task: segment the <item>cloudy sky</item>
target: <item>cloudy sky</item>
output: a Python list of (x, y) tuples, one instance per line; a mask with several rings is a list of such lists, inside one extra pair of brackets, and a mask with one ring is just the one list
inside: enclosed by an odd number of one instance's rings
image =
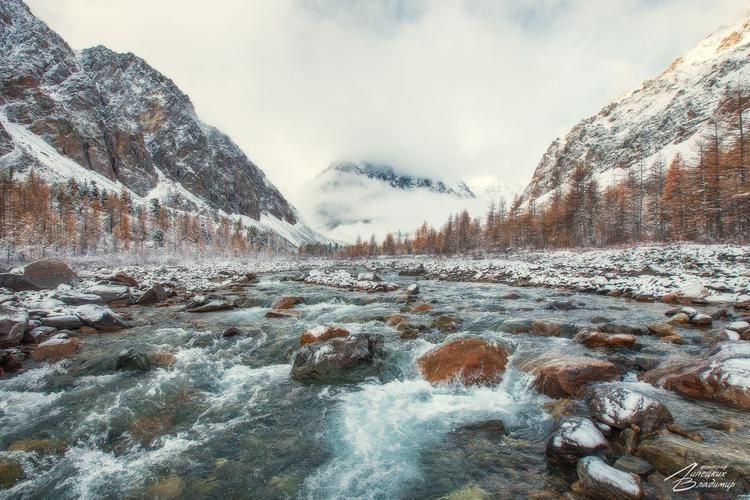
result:
[(512, 183), (527, 182), (547, 145), (579, 120), (598, 111), (609, 100), (655, 74), (719, 26), (742, 14), (744, 0), (349, 0), (28, 0), (32, 10), (77, 49), (101, 43), (120, 52), (132, 51), (174, 80), (192, 99), (201, 118), (227, 132), (294, 202), (302, 200), (309, 180), (334, 160), (357, 159), (392, 163), (407, 172), (449, 179), (493, 176)]

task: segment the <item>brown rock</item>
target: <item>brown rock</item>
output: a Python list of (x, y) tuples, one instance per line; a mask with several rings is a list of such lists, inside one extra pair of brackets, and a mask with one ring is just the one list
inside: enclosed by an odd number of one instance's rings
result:
[(521, 364), (518, 369), (530, 373), (534, 378), (534, 386), (541, 392), (553, 398), (570, 397), (576, 397), (584, 385), (589, 382), (611, 380), (619, 378), (620, 373), (616, 366), (608, 361), (582, 356), (550, 355), (531, 360)]
[(446, 332), (453, 332), (457, 330), (463, 322), (459, 319), (449, 315), (442, 315), (437, 317), (433, 323), (434, 327), (441, 331)]
[(345, 337), (349, 336), (349, 332), (345, 329), (332, 326), (323, 327), (322, 325), (305, 331), (300, 338), (300, 344), (302, 345), (329, 340), (334, 338)]
[(108, 281), (113, 281), (124, 284), (131, 287), (137, 287), (138, 283), (135, 279), (125, 273), (121, 272), (114, 273), (116, 274), (103, 278)]
[(397, 315), (394, 315), (388, 316), (384, 318), (385, 323), (390, 326), (396, 326), (405, 321), (405, 318), (401, 315), (395, 314)]
[(426, 303), (422, 303), (415, 305), (412, 310), (415, 312), (427, 312), (431, 310), (432, 310), (432, 306), (430, 304)]
[(689, 431), (678, 425), (673, 423), (667, 425), (667, 429), (671, 432), (682, 436), (697, 442), (703, 442), (704, 440), (703, 436), (699, 433), (694, 431)]
[(531, 328), (533, 334), (544, 336), (549, 336), (560, 337), (562, 332), (562, 328), (560, 324), (553, 321), (547, 320), (537, 320), (532, 323)]
[(652, 333), (663, 337), (670, 336), (678, 334), (676, 330), (672, 325), (664, 323), (652, 323), (647, 325), (647, 329)]
[(172, 365), (176, 362), (176, 356), (172, 353), (164, 351), (151, 353), (148, 356), (151, 363), (156, 366), (163, 367), (168, 367)]
[(130, 431), (134, 438), (141, 442), (145, 446), (150, 446), (153, 442), (157, 438), (167, 434), (173, 425), (172, 417), (164, 414), (142, 417), (136, 420), (132, 425)]
[(13, 272), (0, 275), (0, 286), (8, 287), (14, 290), (29, 290), (52, 289), (61, 284), (71, 284), (77, 279), (77, 275), (61, 260), (52, 258), (39, 260), (17, 269), (13, 270)]
[(438, 383), (456, 380), (465, 385), (472, 385), (495, 384), (500, 382), (506, 367), (508, 356), (506, 348), (478, 338), (467, 338), (447, 342), (440, 345), (420, 357), (418, 361), (420, 369), (427, 380), (432, 383)]
[(690, 322), (690, 317), (687, 313), (679, 312), (670, 318), (668, 322), (671, 324), (689, 324)]
[(627, 334), (607, 334), (602, 332), (585, 330), (585, 328), (574, 337), (574, 342), (580, 343), (590, 348), (599, 347), (629, 347), (635, 344), (636, 340), (635, 336)]
[(274, 301), (271, 307), (273, 309), (282, 310), (291, 309), (297, 305), (305, 302), (305, 298), (298, 296), (283, 296)]
[(19, 451), (29, 453), (34, 453), (46, 455), (50, 455), (54, 454), (59, 455), (63, 455), (68, 449), (68, 445), (63, 440), (55, 438), (50, 438), (48, 439), (24, 439), (15, 441), (8, 446), (8, 451)]
[(682, 336), (679, 334), (674, 334), (676, 335), (671, 335), (663, 337), (661, 339), (663, 342), (676, 344), (680, 345), (684, 344), (684, 340)]
[(81, 343), (79, 339), (75, 338), (59, 339), (54, 338), (37, 345), (31, 354), (32, 358), (37, 361), (48, 360), (58, 360), (72, 355), (78, 348)]
[(90, 335), (102, 333), (100, 331), (95, 328), (88, 326), (83, 325), (85, 326), (81, 326), (78, 330), (79, 334)]
[(678, 303), (678, 295), (674, 293), (666, 293), (668, 294), (664, 294), (661, 298), (661, 302), (669, 304), (674, 304)]
[(12, 459), (0, 458), (0, 490), (10, 488), (22, 480), (25, 476), (22, 466), (16, 461)]
[(278, 319), (289, 318), (298, 318), (303, 315), (301, 311), (287, 310), (276, 309), (272, 309), (267, 311), (265, 315), (266, 318)]
[(153, 499), (164, 500), (175, 500), (182, 497), (185, 487), (185, 481), (180, 476), (174, 475), (162, 479), (157, 482), (150, 485), (147, 488), (148, 497)]

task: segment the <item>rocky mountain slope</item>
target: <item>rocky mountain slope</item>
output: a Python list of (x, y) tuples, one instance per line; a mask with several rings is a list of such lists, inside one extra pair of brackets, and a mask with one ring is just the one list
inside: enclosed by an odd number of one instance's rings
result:
[(602, 184), (608, 184), (623, 176), (625, 169), (644, 162), (648, 167), (658, 155), (668, 163), (678, 151), (689, 159), (696, 154), (696, 143), (708, 133), (720, 99), (730, 91), (736, 92), (738, 83), (747, 86), (745, 68), (750, 59), (750, 18), (746, 17), (711, 34), (689, 53), (677, 59), (659, 75), (608, 104), (599, 113), (580, 122), (564, 138), (553, 141), (539, 162), (532, 179), (522, 195), (525, 202), (532, 200), (542, 201), (559, 185), (565, 184), (577, 162), (584, 161), (591, 165)]
[(322, 238), (300, 221), (296, 211), (258, 168), (229, 137), (199, 119), (189, 98), (170, 80), (133, 54), (119, 54), (101, 46), (75, 53), (61, 37), (35, 16), (21, 0), (4, 0), (0, 4), (0, 168), (23, 174), (33, 168), (49, 181), (61, 181), (71, 178), (81, 181), (96, 182), (100, 188), (119, 191), (126, 188), (136, 202), (157, 198), (170, 207), (201, 213), (217, 212), (241, 219), (247, 224), (275, 231), (295, 246)]

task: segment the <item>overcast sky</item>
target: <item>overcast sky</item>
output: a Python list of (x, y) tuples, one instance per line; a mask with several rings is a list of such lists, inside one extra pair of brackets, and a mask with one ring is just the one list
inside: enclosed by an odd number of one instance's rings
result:
[(27, 0), (32, 10), (77, 49), (103, 44), (119, 52), (131, 51), (174, 80), (191, 97), (201, 118), (227, 132), (293, 201), (303, 199), (305, 183), (333, 161), (343, 159), (389, 162), (407, 171), (451, 180), (491, 175), (514, 183), (527, 181), (548, 144), (581, 119), (595, 113), (611, 99), (657, 73), (715, 29), (742, 14), (743, 0), (412, 0), (56, 0)]

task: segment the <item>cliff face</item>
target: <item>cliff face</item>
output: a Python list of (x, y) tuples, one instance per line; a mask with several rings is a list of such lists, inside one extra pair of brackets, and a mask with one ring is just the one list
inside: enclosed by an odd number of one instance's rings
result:
[(578, 161), (586, 161), (605, 184), (620, 169), (625, 169), (644, 161), (648, 164), (659, 155), (668, 163), (677, 152), (687, 156), (694, 154), (696, 144), (709, 130), (712, 119), (716, 117), (719, 100), (730, 91), (736, 91), (738, 84), (748, 84), (744, 70), (750, 59), (750, 19), (744, 18), (730, 26), (720, 29), (708, 37), (689, 53), (677, 59), (661, 74), (608, 104), (599, 113), (580, 122), (563, 138), (554, 140), (539, 162), (532, 179), (523, 194), (523, 201), (538, 200), (566, 183)]
[(274, 230), (283, 227), (283, 236), (296, 244), (315, 240), (317, 236), (298, 221), (297, 212), (229, 137), (199, 119), (189, 98), (170, 80), (133, 54), (119, 54), (101, 46), (75, 53), (61, 37), (33, 15), (21, 0), (3, 0), (0, 4), (0, 167), (21, 172), (34, 168), (49, 180), (64, 180), (71, 177), (97, 182), (106, 188), (129, 189), (136, 199), (159, 198), (168, 206), (193, 211), (216, 210), (247, 217)]

